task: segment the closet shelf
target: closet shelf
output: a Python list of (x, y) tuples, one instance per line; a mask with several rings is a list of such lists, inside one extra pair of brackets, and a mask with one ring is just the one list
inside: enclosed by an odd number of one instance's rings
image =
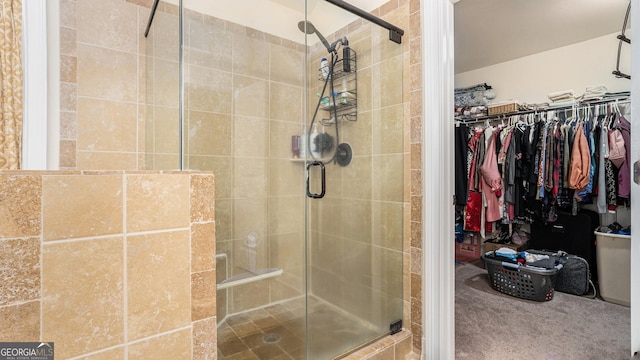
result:
[(551, 103), (549, 106), (533, 109), (523, 110), (500, 114), (489, 115), (470, 118), (456, 117), (454, 121), (461, 123), (469, 124), (470, 123), (482, 122), (488, 120), (493, 120), (515, 116), (542, 112), (564, 110), (569, 110), (577, 106), (582, 107), (616, 102), (624, 104), (625, 103), (630, 102), (630, 94), (622, 96), (606, 98), (606, 99), (589, 100), (583, 101), (577, 100), (573, 103), (568, 105), (566, 103), (560, 106), (554, 106)]

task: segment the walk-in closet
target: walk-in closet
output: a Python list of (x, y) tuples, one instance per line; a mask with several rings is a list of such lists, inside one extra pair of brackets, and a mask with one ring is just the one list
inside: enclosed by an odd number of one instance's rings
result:
[(630, 0), (543, 0), (534, 2), (523, 0), (459, 0), (455, 5), (455, 60), (454, 97), (455, 177), (455, 238), (451, 240), (455, 250), (455, 359), (491, 359), (514, 358), (545, 359), (628, 359), (631, 355), (631, 190), (640, 180), (635, 178), (632, 148), (631, 39)]

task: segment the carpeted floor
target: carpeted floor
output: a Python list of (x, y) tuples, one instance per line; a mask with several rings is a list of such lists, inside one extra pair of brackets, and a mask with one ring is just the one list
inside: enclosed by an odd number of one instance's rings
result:
[(481, 263), (470, 263), (456, 267), (456, 302), (455, 306), (456, 352), (456, 359), (483, 360), (521, 359), (536, 360), (630, 360), (630, 308), (607, 302), (598, 299), (593, 299), (556, 292), (552, 300), (544, 302), (519, 299), (496, 291), (490, 287), (487, 271), (483, 269)]

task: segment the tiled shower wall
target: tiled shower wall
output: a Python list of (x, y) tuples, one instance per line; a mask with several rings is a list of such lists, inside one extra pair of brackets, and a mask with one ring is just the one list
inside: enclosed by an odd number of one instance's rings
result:
[(209, 286), (215, 279), (214, 242), (213, 175), (205, 173), (62, 171), (2, 171), (0, 176), (0, 279), (3, 285), (0, 289), (0, 341), (54, 341), (56, 358), (111, 359), (142, 358), (200, 359), (215, 353), (215, 291)]
[[(61, 0), (61, 148), (60, 165), (65, 169), (142, 169), (148, 166), (149, 160), (145, 155), (149, 135), (145, 126), (146, 102), (146, 46), (143, 34), (152, 0), (107, 0), (99, 2), (88, 0)], [(404, 205), (403, 231), (404, 297), (404, 323), (413, 332), (414, 349), (419, 349), (422, 334), (421, 315), (422, 300), (421, 193), (422, 104), (420, 27), (419, 0), (392, 0), (371, 13), (401, 26), (406, 32), (403, 41), (403, 92), (404, 138), (404, 185), (403, 202), (409, 201), (409, 206)], [(234, 206), (229, 172), (219, 171), (226, 166), (224, 157), (217, 157), (218, 162), (213, 169), (217, 176), (220, 201), (217, 210), (220, 223), (232, 224), (232, 215), (243, 208)], [(230, 123), (246, 125), (233, 134), (241, 134), (259, 130), (267, 121), (257, 113), (247, 113), (232, 119), (220, 118), (207, 124), (232, 131)], [(269, 120), (269, 126), (281, 126), (269, 134), (269, 142), (287, 145), (289, 135), (300, 130), (284, 117)], [(294, 186), (298, 186), (294, 164), (287, 161), (286, 147), (271, 149), (282, 153), (269, 166), (274, 177), (285, 170)], [(189, 61), (197, 71), (212, 72), (226, 66), (224, 57), (217, 60), (217, 65), (205, 66), (197, 60), (210, 55), (202, 49), (194, 51)], [(290, 44), (279, 43), (268, 34), (253, 32), (249, 29), (234, 29), (244, 31), (245, 37), (263, 41), (273, 48), (281, 47), (291, 50)], [(282, 85), (279, 90), (285, 92), (274, 99), (285, 99), (299, 84), (279, 80), (274, 82), (258, 77), (258, 84)], [(292, 211), (278, 194), (294, 189), (272, 189), (274, 196), (268, 196), (261, 202)], [(252, 146), (244, 151), (259, 151), (261, 142), (249, 145), (243, 137), (232, 137), (233, 144), (224, 146)], [(190, 107), (187, 119), (195, 119), (201, 115), (210, 118), (207, 110)], [(246, 154), (246, 163), (261, 164), (261, 156), (255, 152)], [(234, 239), (230, 224), (226, 233), (219, 228), (220, 239)], [(186, 160), (191, 166), (207, 157), (198, 155)], [(164, 144), (170, 148), (175, 145), (167, 140)], [(294, 241), (297, 235), (290, 235), (287, 241)], [(239, 73), (231, 76), (256, 77)], [(267, 111), (249, 107), (247, 111)], [(276, 56), (287, 52), (276, 51)], [(273, 248), (274, 256), (280, 254)], [(190, 44), (195, 49), (198, 44)]]

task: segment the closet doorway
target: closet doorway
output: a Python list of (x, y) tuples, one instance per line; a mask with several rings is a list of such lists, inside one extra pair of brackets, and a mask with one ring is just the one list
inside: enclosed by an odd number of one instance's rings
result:
[[(552, 92), (571, 89), (580, 96), (589, 85), (606, 85), (608, 92), (631, 91), (637, 93), (638, 81), (616, 78), (611, 72), (616, 69), (616, 54), (618, 47), (616, 36), (620, 33), (629, 1), (625, 0), (599, 1), (566, 0), (562, 1), (544, 0), (533, 2), (523, 0), (460, 0), (454, 5), (455, 23), (455, 89), (482, 83), (489, 83), (497, 94), (494, 101), (515, 100), (527, 103), (549, 102), (546, 95)], [(638, 211), (633, 215), (629, 209), (621, 208), (617, 218), (606, 217), (601, 220), (603, 225), (619, 219), (627, 224), (639, 223)], [(620, 57), (619, 70), (628, 74), (631, 70), (631, 46), (623, 43)], [(640, 335), (637, 323), (631, 333), (631, 349), (640, 350)], [(573, 56), (571, 67), (555, 60), (569, 54), (579, 54), (587, 50), (587, 56)], [(640, 208), (638, 185), (632, 185), (632, 208)], [(638, 134), (632, 135), (632, 159), (638, 159)], [(638, 299), (638, 290), (632, 286), (632, 303)], [(639, 255), (640, 246), (634, 245), (632, 254)], [(632, 313), (632, 319), (639, 320), (635, 309)], [(634, 12), (638, 13), (638, 0), (632, 0), (636, 4)], [(637, 276), (631, 280), (632, 285), (640, 280)], [(632, 39), (631, 31), (627, 29), (626, 35)], [(637, 101), (632, 105), (638, 114)], [(632, 268), (632, 276), (639, 273)]]

